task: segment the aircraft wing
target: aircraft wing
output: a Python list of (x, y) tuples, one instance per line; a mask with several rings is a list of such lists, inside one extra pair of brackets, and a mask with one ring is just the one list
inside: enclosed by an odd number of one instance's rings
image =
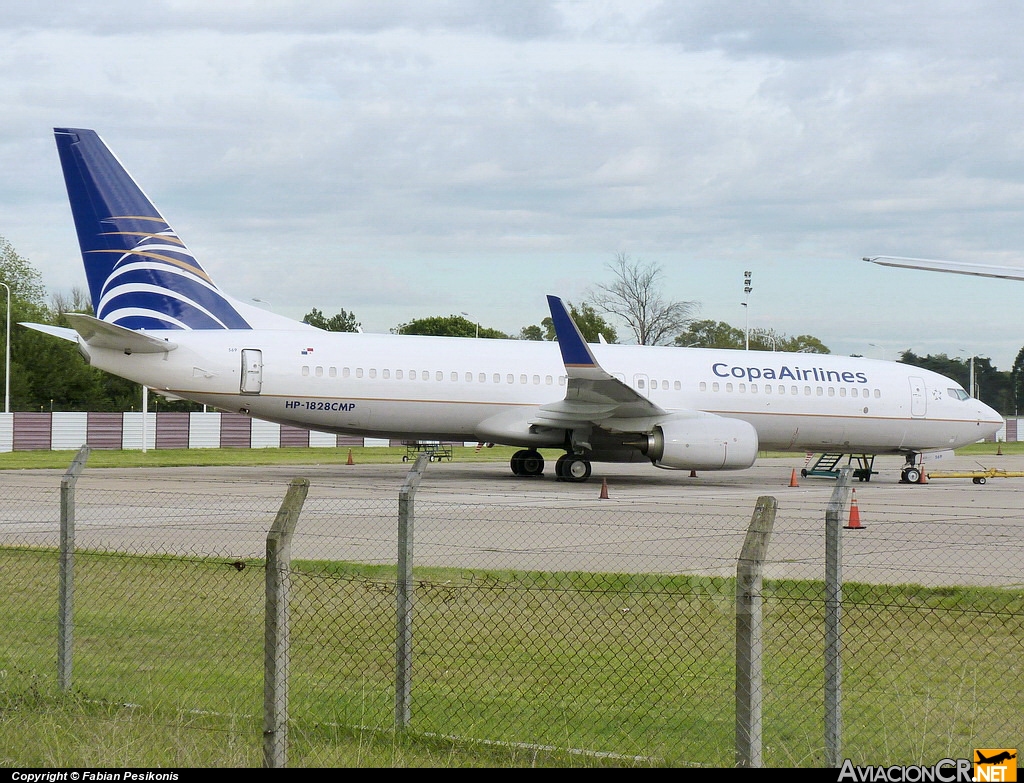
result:
[(557, 339), (567, 374), (567, 389), (563, 400), (540, 406), (530, 423), (536, 426), (566, 428), (585, 423), (603, 425), (613, 419), (641, 420), (666, 415), (666, 411), (622, 381), (605, 371), (599, 364), (560, 298), (548, 295), (548, 301)]
[(962, 262), (885, 256), (864, 257), (863, 260), (885, 266), (944, 272), (1005, 279), (1024, 280), (1024, 268)]

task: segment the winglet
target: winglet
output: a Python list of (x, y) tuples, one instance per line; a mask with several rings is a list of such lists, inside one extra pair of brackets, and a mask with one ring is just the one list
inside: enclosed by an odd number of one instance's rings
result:
[(557, 340), (567, 373), (570, 378), (582, 378), (601, 379), (609, 377), (597, 361), (582, 334), (559, 297), (548, 295), (547, 298)]

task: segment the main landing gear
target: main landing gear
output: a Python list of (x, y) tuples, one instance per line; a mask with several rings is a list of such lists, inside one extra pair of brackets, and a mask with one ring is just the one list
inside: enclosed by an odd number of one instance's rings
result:
[(560, 480), (574, 482), (582, 482), (587, 480), (592, 475), (591, 463), (587, 459), (580, 455), (574, 454), (565, 454), (556, 461), (555, 468), (556, 477)]
[(528, 477), (537, 477), (543, 474), (545, 463), (543, 456), (537, 451), (532, 449), (523, 449), (514, 453), (510, 461), (510, 466), (514, 475)]
[[(573, 482), (584, 482), (591, 476), (592, 470), (590, 461), (578, 454), (565, 454), (558, 459), (555, 464), (555, 473), (558, 480)], [(524, 477), (538, 477), (543, 474), (545, 463), (543, 456), (537, 451), (532, 449), (523, 449), (514, 453), (510, 460), (510, 466), (514, 475)]]

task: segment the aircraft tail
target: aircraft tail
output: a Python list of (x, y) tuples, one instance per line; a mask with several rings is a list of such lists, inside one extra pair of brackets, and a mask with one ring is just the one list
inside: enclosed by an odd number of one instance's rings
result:
[(180, 238), (94, 130), (55, 127), (54, 132), (85, 267), (93, 308), (98, 319), (130, 329), (171, 330), (250, 329), (256, 326), (301, 328), (305, 325), (237, 301), (220, 291)]

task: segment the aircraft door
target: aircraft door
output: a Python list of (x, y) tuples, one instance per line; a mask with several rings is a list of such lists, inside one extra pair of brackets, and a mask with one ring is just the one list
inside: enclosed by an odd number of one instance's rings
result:
[(925, 383), (921, 378), (911, 376), (909, 380), (911, 396), (911, 413), (912, 417), (925, 417), (927, 404)]
[(244, 394), (259, 394), (262, 386), (262, 373), (263, 369), (262, 358), (262, 351), (257, 349), (243, 349), (241, 353), (242, 372), (241, 377), (240, 391)]

